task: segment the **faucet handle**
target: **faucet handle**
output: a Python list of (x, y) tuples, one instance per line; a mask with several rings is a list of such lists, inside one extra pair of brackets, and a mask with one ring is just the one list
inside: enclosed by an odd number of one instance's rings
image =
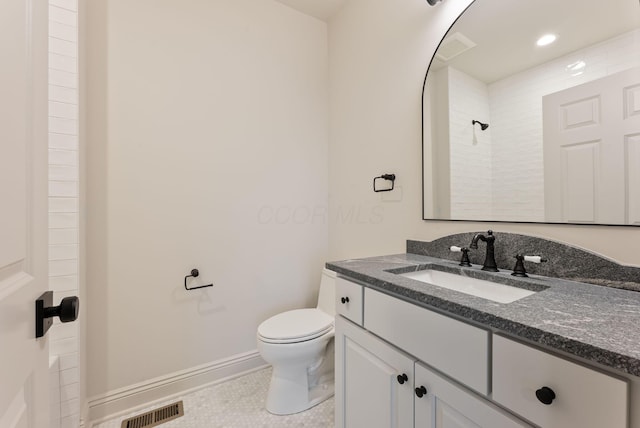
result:
[(513, 257), (517, 260), (511, 275), (519, 277), (528, 277), (524, 265), (524, 261), (532, 262), (538, 264), (544, 262), (548, 260), (540, 256), (526, 256), (518, 254)]
[(522, 256), (524, 257), (524, 261), (531, 262), (538, 264), (543, 262), (547, 262), (548, 260), (540, 256)]
[(462, 266), (467, 267), (471, 267), (471, 264), (468, 255), (469, 249), (465, 247), (451, 246), (450, 249), (451, 252), (462, 252), (462, 256), (459, 265)]

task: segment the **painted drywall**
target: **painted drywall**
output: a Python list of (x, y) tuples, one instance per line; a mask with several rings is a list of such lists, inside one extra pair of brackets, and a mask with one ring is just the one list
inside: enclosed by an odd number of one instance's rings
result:
[[(455, 18), (472, 1), (466, 0), (448, 0), (431, 7), (423, 0), (351, 0), (329, 22), (330, 82), (330, 201), (330, 259), (338, 259), (404, 252), (406, 238), (428, 240), (458, 232), (488, 230), (517, 232), (558, 240), (595, 251), (624, 263), (640, 265), (640, 254), (636, 251), (640, 236), (640, 228), (623, 227), (429, 221), (421, 220), (421, 106), (422, 86), (426, 69), (439, 41)], [(371, 189), (371, 178), (386, 172), (396, 174), (399, 191), (391, 194), (376, 194)], [(337, 215), (351, 209), (362, 214), (357, 218)]]
[[(328, 61), (326, 24), (274, 1), (254, 0), (182, 1), (156, 0), (95, 0), (86, 6), (87, 239), (88, 325), (88, 397), (98, 397), (148, 380), (256, 350), (255, 333), (260, 321), (283, 310), (314, 305), (328, 246), (327, 202), (328, 186)], [(184, 278), (194, 267), (200, 270), (200, 278), (188, 281), (190, 286), (213, 283), (214, 287), (191, 292), (184, 289)]]

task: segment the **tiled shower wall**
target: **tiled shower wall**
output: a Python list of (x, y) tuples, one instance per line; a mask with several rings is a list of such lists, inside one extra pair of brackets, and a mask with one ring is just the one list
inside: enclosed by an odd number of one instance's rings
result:
[(449, 66), (449, 90), (450, 102), (449, 121), (450, 149), (450, 168), (457, 173), (451, 175), (451, 218), (460, 219), (492, 219), (492, 206), (486, 202), (492, 200), (492, 143), (491, 139), (492, 127), (482, 131), (479, 125), (471, 125), (474, 119), (485, 123), (490, 121), (489, 95), (487, 85)]
[[(78, 295), (79, 287), (78, 263), (79, 255), (79, 159), (78, 117), (78, 0), (49, 0), (49, 288), (54, 291), (54, 303), (58, 303), (63, 297)], [(78, 348), (78, 323), (61, 324), (57, 319), (49, 333), (50, 355), (58, 357), (58, 365), (52, 365), (52, 371), (58, 366), (59, 394), (51, 393), (51, 428), (78, 428), (80, 418)]]

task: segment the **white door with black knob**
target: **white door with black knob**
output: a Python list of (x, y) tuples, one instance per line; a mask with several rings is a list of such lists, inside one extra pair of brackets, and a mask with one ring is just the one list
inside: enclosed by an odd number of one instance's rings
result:
[(48, 345), (46, 338), (36, 339), (35, 300), (47, 289), (47, 255), (48, 251), (47, 222), (47, 2), (31, 0), (1, 0), (0, 5), (0, 53), (2, 60), (0, 71), (0, 428), (45, 428), (49, 426)]

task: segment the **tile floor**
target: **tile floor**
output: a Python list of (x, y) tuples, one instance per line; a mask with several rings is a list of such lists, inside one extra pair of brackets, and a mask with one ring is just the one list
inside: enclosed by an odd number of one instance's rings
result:
[(271, 372), (270, 367), (243, 376), (224, 383), (212, 386), (153, 406), (130, 415), (126, 415), (92, 426), (96, 428), (120, 428), (122, 420), (130, 417), (182, 399), (184, 403), (185, 416), (158, 426), (162, 428), (278, 428), (282, 427), (311, 428), (332, 428), (334, 424), (334, 399), (332, 398), (304, 412), (287, 416), (276, 416), (269, 413), (264, 409), (264, 402), (268, 389)]

